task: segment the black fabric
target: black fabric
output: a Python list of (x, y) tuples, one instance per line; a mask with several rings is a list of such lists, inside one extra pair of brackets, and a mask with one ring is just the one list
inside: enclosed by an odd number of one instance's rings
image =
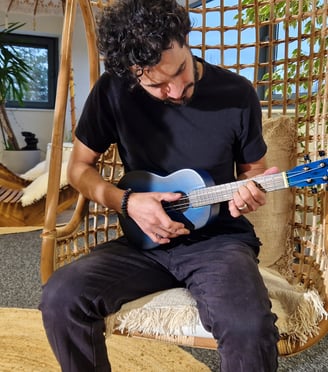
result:
[(218, 184), (234, 181), (234, 163), (249, 163), (257, 160), (265, 154), (266, 148), (261, 131), (261, 111), (258, 99), (252, 86), (246, 79), (231, 72), (204, 62), (204, 75), (196, 85), (196, 91), (190, 103), (181, 106), (165, 103), (152, 97), (139, 86), (131, 92), (122, 80), (105, 73), (96, 84), (86, 103), (75, 134), (85, 145), (98, 152), (104, 152), (111, 143), (118, 142), (121, 157), (127, 171), (140, 169), (167, 174), (179, 169), (188, 168), (206, 169)]
[(271, 306), (265, 286), (258, 270), (256, 257), (252, 249), (236, 240), (221, 236), (217, 236), (193, 245), (183, 244), (170, 249), (159, 249), (139, 251), (129, 246), (124, 238), (110, 241), (99, 246), (89, 254), (57, 270), (50, 278), (44, 288), (40, 308), (49, 342), (64, 372), (107, 372), (111, 371), (106, 351), (104, 335), (104, 317), (118, 310), (123, 303), (157, 291), (184, 286), (188, 288), (197, 302), (201, 321), (206, 329), (218, 340), (222, 363), (221, 370), (227, 372), (243, 371), (250, 372), (272, 372), (277, 370), (277, 349), (276, 344), (279, 338), (278, 331), (274, 324), (276, 316), (271, 313)]
[[(106, 73), (101, 76), (87, 100), (76, 131), (77, 138), (94, 151), (103, 152), (113, 143), (117, 143), (126, 171), (143, 169), (165, 175), (177, 170), (185, 168), (204, 169), (212, 176), (217, 185), (235, 181), (235, 164), (254, 162), (263, 157), (266, 151), (266, 146), (262, 137), (261, 110), (256, 93), (249, 81), (242, 77), (229, 71), (202, 61), (204, 68), (204, 73), (201, 80), (197, 82), (194, 95), (187, 105), (181, 106), (165, 103), (152, 97), (142, 88), (138, 87), (131, 91), (124, 81)], [(235, 219), (230, 216), (225, 203), (220, 207), (220, 218), (216, 228), (217, 233), (243, 233), (247, 230), (250, 235), (245, 239), (248, 244), (253, 234), (252, 227), (244, 217)], [(210, 228), (213, 234), (213, 224)]]

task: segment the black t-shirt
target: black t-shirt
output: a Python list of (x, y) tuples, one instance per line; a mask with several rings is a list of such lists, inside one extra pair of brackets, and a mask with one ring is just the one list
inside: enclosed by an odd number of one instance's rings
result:
[[(94, 151), (102, 153), (113, 143), (117, 143), (122, 161), (126, 171), (137, 170), (145, 170), (166, 175), (182, 168), (203, 169), (210, 173), (216, 184), (228, 183), (235, 180), (235, 165), (257, 161), (266, 154), (266, 146), (262, 137), (261, 118), (261, 109), (255, 90), (248, 80), (232, 72), (202, 61), (204, 68), (203, 76), (196, 84), (194, 95), (188, 105), (178, 105), (168, 104), (152, 97), (140, 86), (131, 91), (125, 81), (105, 72), (98, 80), (87, 99), (76, 132), (77, 138)], [(251, 231), (251, 227), (245, 218), (232, 218), (223, 202), (220, 213), (220, 227), (215, 228), (216, 232), (226, 233)]]

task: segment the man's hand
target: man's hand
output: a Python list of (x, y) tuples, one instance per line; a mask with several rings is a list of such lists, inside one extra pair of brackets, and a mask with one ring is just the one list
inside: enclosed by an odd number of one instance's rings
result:
[[(240, 215), (248, 213), (252, 211), (256, 211), (259, 207), (265, 204), (266, 200), (265, 192), (258, 187), (254, 181), (250, 181), (240, 187), (238, 191), (233, 194), (233, 199), (229, 202), (229, 206), (230, 214), (234, 217), (239, 217)], [(263, 172), (263, 175), (277, 174), (279, 171), (277, 167), (272, 167)]]
[(162, 202), (173, 202), (177, 200), (181, 197), (181, 193), (175, 193), (167, 192), (163, 193), (155, 192), (147, 192), (143, 193), (132, 193), (129, 198), (128, 205), (128, 214), (137, 224), (145, 234), (149, 236), (152, 241), (158, 244), (164, 244), (169, 243), (171, 239), (175, 238), (181, 235), (186, 235), (191, 232), (187, 229), (186, 229), (183, 223), (174, 221), (168, 215), (163, 208)]

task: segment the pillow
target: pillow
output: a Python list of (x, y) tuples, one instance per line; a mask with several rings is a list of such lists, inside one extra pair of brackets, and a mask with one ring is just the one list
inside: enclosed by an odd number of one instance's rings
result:
[[(49, 173), (45, 172), (34, 180), (33, 182), (23, 189), (23, 195), (20, 200), (23, 207), (30, 205), (34, 203), (39, 200), (46, 195), (47, 191)], [(60, 182), (60, 189), (68, 185), (67, 176), (67, 166), (68, 162), (62, 162)]]
[[(69, 142), (65, 142), (63, 143), (62, 152), (62, 162), (68, 162), (69, 159), (73, 148), (73, 143)], [(51, 151), (52, 143), (48, 143), (47, 148), (46, 156), (45, 163), (46, 161), (45, 167), (45, 171), (48, 172), (49, 170), (51, 154)]]
[(40, 176), (45, 172), (46, 164), (46, 162), (45, 161), (41, 161), (41, 162), (34, 166), (34, 167), (23, 174), (20, 175), (20, 177), (24, 178), (24, 179), (32, 181), (39, 177)]
[(107, 318), (107, 333), (110, 334), (114, 329), (122, 332), (127, 331), (130, 333), (142, 333), (150, 335), (161, 335), (166, 334), (172, 336), (189, 336), (201, 332), (203, 337), (212, 338), (212, 334), (208, 332), (202, 327), (195, 301), (188, 290), (184, 288), (175, 288), (167, 290), (161, 291), (151, 294), (130, 302), (123, 304), (120, 311)]
[[(290, 275), (292, 255), (291, 253), (293, 249), (291, 242), (293, 210), (295, 208), (292, 188), (275, 191), (267, 194), (267, 203), (255, 212), (247, 214), (247, 217), (254, 226), (257, 234), (263, 244), (260, 251), (259, 258), (261, 266), (274, 268), (287, 277)], [(268, 118), (263, 120), (263, 135), (267, 145), (268, 149), (266, 156), (268, 167), (277, 166), (281, 171), (286, 171), (294, 167), (296, 163), (296, 143), (297, 139), (295, 122), (288, 116), (278, 116), (273, 118)]]

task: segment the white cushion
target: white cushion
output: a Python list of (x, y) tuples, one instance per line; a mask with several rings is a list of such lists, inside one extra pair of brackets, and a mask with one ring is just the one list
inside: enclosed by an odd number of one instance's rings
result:
[[(131, 333), (143, 333), (147, 335), (167, 335), (180, 337), (187, 336), (195, 336), (209, 338), (213, 338), (212, 334), (206, 331), (200, 321), (195, 301), (188, 290), (181, 288), (176, 288), (155, 293), (130, 302), (123, 305), (120, 311), (107, 318), (107, 335), (111, 334), (115, 330)], [(291, 343), (299, 341), (302, 345), (307, 341), (308, 337), (319, 334), (317, 324), (328, 315), (323, 306), (322, 300), (315, 290), (305, 291), (299, 286), (294, 286), (288, 283), (278, 272), (268, 268), (260, 268), (261, 273), (268, 290), (272, 305), (272, 310), (278, 317), (277, 326), (281, 335), (287, 335)]]

